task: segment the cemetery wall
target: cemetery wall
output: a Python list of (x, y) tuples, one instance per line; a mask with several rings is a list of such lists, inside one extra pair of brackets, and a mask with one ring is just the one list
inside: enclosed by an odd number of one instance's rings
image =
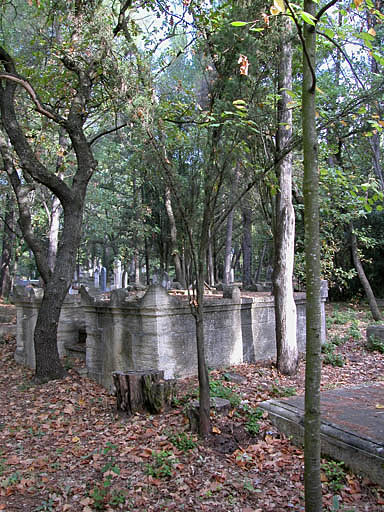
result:
[[(58, 346), (60, 355), (69, 355), (71, 343), (78, 341), (78, 331), (86, 331), (85, 353), (88, 375), (107, 388), (112, 389), (112, 371), (155, 369), (164, 370), (165, 378), (182, 377), (197, 374), (197, 363), (194, 319), (187, 300), (170, 295), (164, 288), (158, 285), (151, 285), (146, 293), (133, 296), (123, 289), (113, 290), (109, 300), (104, 300), (102, 296), (92, 296), (82, 287), (81, 296), (68, 296), (62, 309), (59, 326)], [(240, 297), (238, 292), (230, 293), (228, 298), (208, 296), (205, 301), (205, 314), (206, 356), (209, 367), (223, 367), (244, 362), (252, 362), (276, 357), (274, 299), (272, 295), (262, 293), (252, 297)], [(15, 358), (22, 363), (34, 368), (33, 332), (40, 300), (35, 291), (33, 295), (15, 295), (17, 310), (17, 346)], [(297, 309), (297, 338), (300, 352), (305, 351), (305, 293), (296, 293), (295, 298)], [(322, 301), (322, 338), (325, 342), (325, 320), (324, 303), (327, 295), (324, 290)]]

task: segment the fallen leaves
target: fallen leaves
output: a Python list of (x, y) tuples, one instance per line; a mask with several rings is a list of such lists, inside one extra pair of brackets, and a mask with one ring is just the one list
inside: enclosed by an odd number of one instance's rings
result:
[[(181, 407), (155, 417), (136, 415), (128, 419), (115, 417), (114, 399), (94, 382), (81, 378), (73, 371), (67, 379), (37, 387), (30, 384), (31, 372), (17, 365), (13, 359), (14, 344), (0, 345), (0, 358), (5, 361), (0, 379), (1, 406), (0, 453), (0, 510), (12, 511), (21, 508), (28, 510), (42, 509), (42, 504), (52, 503), (51, 509), (60, 512), (94, 512), (99, 505), (106, 511), (121, 510), (157, 512), (164, 510), (245, 512), (300, 511), (303, 506), (303, 453), (269, 424), (266, 417), (261, 418), (262, 428), (256, 438), (238, 441), (236, 450), (230, 454), (221, 453), (209, 444), (200, 444), (195, 448), (184, 452), (169, 441), (171, 432), (189, 432)], [(272, 366), (243, 364), (234, 370), (245, 378), (244, 383), (225, 383), (232, 391), (241, 394), (247, 407), (254, 408), (259, 402), (272, 396), (272, 390), (293, 388), (302, 393), (304, 384), (304, 365), (300, 364), (299, 373), (294, 377), (282, 377)], [(323, 388), (359, 383), (384, 374), (384, 355), (368, 354), (351, 340), (337, 349), (348, 355), (349, 363), (341, 369), (327, 365), (323, 372)], [(383, 510), (384, 496), (380, 490), (352, 475), (347, 475), (345, 487), (340, 494), (344, 508), (354, 508), (355, 512)], [(153, 454), (172, 452), (172, 477), (164, 478), (148, 475), (147, 467), (153, 462)], [(244, 426), (236, 408), (225, 419), (213, 418), (212, 439), (217, 439), (226, 434), (225, 426)], [(196, 388), (196, 379), (186, 379), (179, 382), (181, 397)], [(332, 506), (332, 496), (327, 493), (327, 482), (324, 478), (324, 502)], [(105, 491), (105, 496), (96, 504), (94, 488)], [(375, 403), (377, 414), (384, 408), (384, 403)], [(217, 370), (215, 379), (222, 375)]]

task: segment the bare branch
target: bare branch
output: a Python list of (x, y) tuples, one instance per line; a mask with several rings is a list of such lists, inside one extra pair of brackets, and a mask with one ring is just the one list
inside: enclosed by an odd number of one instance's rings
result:
[(94, 137), (90, 140), (89, 144), (92, 145), (100, 138), (111, 133), (113, 133), (128, 125), (128, 123), (126, 122), (122, 124), (111, 129), (101, 132)]
[(322, 36), (326, 38), (328, 40), (338, 49), (345, 59), (357, 81), (363, 89), (365, 88), (364, 84), (361, 81), (354, 69), (353, 65), (348, 56), (339, 44), (332, 38), (326, 34), (322, 32), (318, 31), (317, 33)]
[(35, 105), (38, 112), (52, 120), (57, 123), (63, 122), (63, 120), (51, 111), (46, 109), (41, 102), (36, 92), (29, 82), (25, 79), (15, 74), (4, 72), (0, 72), (0, 80), (7, 80), (15, 83), (23, 87), (27, 92), (31, 98)]
[(329, 3), (322, 7), (316, 15), (316, 20), (318, 20), (314, 23), (317, 23), (321, 18), (324, 13), (330, 8), (338, 2), (338, 0), (331, 0)]

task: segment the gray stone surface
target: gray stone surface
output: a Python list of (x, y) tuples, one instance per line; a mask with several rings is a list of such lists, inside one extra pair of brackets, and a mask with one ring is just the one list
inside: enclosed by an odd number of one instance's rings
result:
[[(384, 486), (384, 411), (376, 406), (384, 404), (384, 382), (370, 384), (329, 391), (321, 393), (321, 411), (322, 415), (321, 428), (321, 449), (323, 454), (342, 461), (355, 472), (363, 474), (379, 485)], [(271, 420), (282, 432), (291, 437), (295, 443), (302, 445), (304, 433), (304, 397), (300, 397), (262, 402), (259, 406), (268, 412)]]
[(384, 342), (384, 325), (372, 325), (367, 327), (366, 333), (367, 337), (367, 340), (371, 339), (375, 339)]
[[(197, 374), (195, 322), (187, 300), (170, 295), (161, 285), (151, 285), (146, 292), (131, 294), (125, 289), (112, 290), (110, 297), (81, 287), (79, 296), (68, 296), (63, 306), (59, 326), (58, 346), (60, 355), (68, 355), (68, 348), (78, 343), (80, 331), (86, 331), (86, 363), (89, 375), (107, 388), (112, 389), (112, 371), (156, 369), (163, 370), (166, 379)], [(205, 299), (205, 312), (206, 356), (209, 367), (226, 367), (244, 362), (254, 362), (275, 357), (275, 327), (274, 298), (269, 293), (251, 297), (241, 297), (238, 287), (231, 287), (230, 298), (210, 296)], [(33, 336), (40, 300), (25, 293), (15, 298), (17, 309), (17, 348), (15, 356), (18, 361), (31, 367), (35, 366), (33, 343)], [(297, 310), (297, 334), (300, 352), (305, 350), (305, 293), (295, 295)]]

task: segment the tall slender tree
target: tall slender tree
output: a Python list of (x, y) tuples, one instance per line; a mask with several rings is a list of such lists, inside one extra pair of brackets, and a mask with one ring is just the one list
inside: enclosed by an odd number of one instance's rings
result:
[[(274, 235), (275, 245), (275, 258), (273, 276), (273, 289), (275, 304), (275, 314), (277, 354), (277, 368), (284, 374), (291, 375), (296, 372), (298, 364), (298, 350), (296, 332), (296, 307), (293, 295), (294, 241), (295, 233), (295, 215), (292, 202), (292, 152), (288, 151), (279, 161), (276, 167), (278, 182), (278, 191), (276, 197), (275, 231)], [(278, 155), (283, 154), (291, 144), (292, 132), (292, 112), (290, 107), (292, 87), (292, 46), (291, 41), (292, 35), (291, 20), (287, 17), (282, 17), (282, 31), (284, 38), (281, 46), (278, 67), (278, 90), (279, 96), (277, 116), (277, 123), (276, 150)]]

